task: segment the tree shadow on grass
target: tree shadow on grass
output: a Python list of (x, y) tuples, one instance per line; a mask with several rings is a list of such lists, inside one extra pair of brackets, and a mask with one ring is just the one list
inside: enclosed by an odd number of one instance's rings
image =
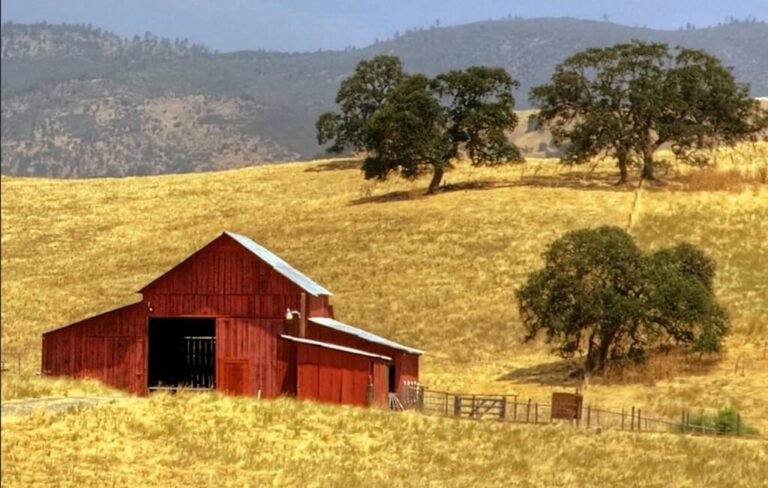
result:
[(406, 201), (422, 199), (427, 197), (429, 195), (425, 195), (424, 190), (416, 189), (417, 190), (400, 191), (396, 191), (378, 195), (368, 196), (356, 199), (349, 202), (350, 206), (362, 205), (372, 203), (386, 203), (398, 201)]
[(463, 191), (470, 191), (489, 190), (514, 186), (511, 182), (502, 180), (479, 180), (477, 181), (463, 182), (452, 184), (445, 184), (437, 195), (426, 195), (426, 188), (421, 188), (404, 191), (396, 191), (378, 195), (364, 197), (351, 201), (349, 205), (359, 205), (371, 203), (385, 203), (395, 201), (415, 200), (432, 197), (443, 193), (447, 193)]
[(573, 387), (581, 385), (583, 378), (582, 369), (583, 361), (578, 359), (562, 359), (554, 361), (540, 364), (532, 366), (515, 369), (497, 378), (497, 381), (509, 381), (517, 383), (521, 383), (540, 384), (552, 386)]
[[(618, 175), (611, 172), (569, 171), (569, 172), (550, 175), (524, 175), (518, 179), (487, 179), (444, 184), (437, 195), (458, 192), (498, 190), (508, 188), (538, 188), (631, 193), (638, 188), (639, 180), (632, 180), (623, 184), (617, 184)], [(403, 191), (395, 191), (383, 194), (363, 197), (351, 201), (349, 205), (359, 205), (371, 203), (385, 203), (395, 201), (415, 200), (436, 195), (425, 195), (426, 188)], [(643, 182), (643, 189), (653, 191), (673, 189), (664, 181)]]
[[(570, 172), (565, 174), (533, 176), (525, 176), (516, 180), (499, 179), (501, 180), (486, 179), (445, 184), (437, 195), (458, 192), (498, 190), (508, 188), (545, 188), (554, 189), (558, 188), (591, 191), (631, 192), (636, 190), (637, 182), (631, 182), (620, 185), (616, 184), (617, 176), (612, 174), (580, 172)], [(415, 190), (403, 191), (396, 191), (380, 195), (368, 196), (351, 201), (349, 205), (358, 205), (370, 203), (384, 203), (394, 201), (413, 200), (433, 196), (425, 194), (427, 188)], [(643, 188), (647, 189), (653, 186), (645, 184)], [(654, 188), (660, 185), (654, 184)]]
[(305, 169), (305, 172), (316, 173), (330, 171), (339, 171), (344, 170), (359, 169), (361, 162), (359, 159), (340, 159), (338, 160), (333, 160), (328, 162), (317, 164)]
[[(717, 367), (722, 358), (716, 355), (699, 356), (676, 353), (651, 352), (645, 363), (610, 367), (600, 375), (590, 375), (590, 384), (613, 385), (629, 385), (636, 384), (653, 385), (657, 382), (683, 377), (707, 376)], [(573, 387), (582, 385), (584, 378), (583, 359), (572, 358), (558, 360), (527, 367), (515, 369), (499, 377), (496, 381), (510, 381), (516, 383), (540, 384), (550, 386)]]
[(515, 182), (510, 186), (520, 187), (566, 189), (594, 191), (631, 192), (637, 188), (637, 181), (632, 181), (622, 184), (617, 184), (618, 179), (618, 175), (612, 173), (602, 172), (576, 171), (568, 171), (570, 172), (551, 175), (536, 175), (524, 176)]

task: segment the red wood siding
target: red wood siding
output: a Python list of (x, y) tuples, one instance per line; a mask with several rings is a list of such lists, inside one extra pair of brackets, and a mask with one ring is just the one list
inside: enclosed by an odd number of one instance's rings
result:
[(382, 408), (388, 408), (388, 396), (389, 392), (388, 383), (388, 363), (383, 361), (375, 361), (373, 364), (373, 376), (374, 394), (373, 405)]
[(290, 391), (285, 391), (286, 379), (291, 373), (289, 360), (290, 354), (281, 343), (278, 348), (279, 335), (284, 333), (284, 320), (237, 318), (221, 318), (217, 320), (216, 333), (216, 344), (217, 366), (223, 361), (232, 360), (247, 361), (249, 373), (248, 382), (248, 393), (256, 395), (260, 391), (262, 397), (267, 398), (277, 397), (284, 393), (290, 394)]
[(307, 338), (323, 342), (341, 345), (392, 358), (395, 367), (396, 379), (398, 393), (400, 393), (403, 381), (408, 380), (418, 380), (419, 369), (419, 355), (408, 353), (399, 349), (392, 348), (384, 345), (373, 343), (352, 335), (326, 327), (308, 322), (307, 329)]
[(250, 375), (250, 361), (247, 359), (220, 359), (217, 363), (216, 369), (217, 373), (216, 378), (217, 389), (225, 393), (232, 395), (249, 395), (253, 393), (251, 386)]
[(79, 322), (67, 327), (44, 334), (43, 339), (42, 370), (43, 374), (58, 376), (87, 377), (101, 380), (108, 385), (130, 391), (137, 394), (144, 394), (146, 390), (146, 342), (147, 320), (143, 305), (140, 303), (117, 309)]
[[(220, 316), (266, 318), (283, 318), (287, 308), (299, 310), (302, 289), (225, 234), (199, 251), (142, 290), (145, 299), (152, 307), (152, 316)], [(307, 307), (310, 316), (330, 316), (328, 296), (316, 297), (308, 294)]]
[(387, 403), (387, 390), (386, 361), (369, 357), (307, 344), (297, 343), (296, 347), (298, 376), (297, 397), (301, 399), (317, 400), (322, 402), (364, 406), (368, 405), (368, 383), (373, 382), (373, 405), (385, 407)]

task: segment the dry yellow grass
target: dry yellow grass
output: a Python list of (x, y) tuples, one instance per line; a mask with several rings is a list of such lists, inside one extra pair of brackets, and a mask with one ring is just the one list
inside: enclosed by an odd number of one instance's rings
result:
[(2, 401), (31, 398), (48, 397), (89, 396), (128, 396), (125, 392), (108, 387), (99, 381), (90, 379), (54, 378), (12, 374), (4, 374), (2, 378)]
[(768, 473), (768, 444), (760, 441), (606, 431), (599, 433), (562, 426), (537, 427), (489, 422), (475, 422), (297, 402), (288, 400), (268, 401), (226, 398), (213, 394), (171, 397), (163, 395), (68, 414), (38, 414), (22, 419), (3, 419), (3, 482), (9, 486), (69, 487), (96, 486), (178, 486), (197, 487), (220, 486), (530, 486), (553, 487), (592, 486), (763, 487)]
[[(22, 380), (39, 369), (41, 332), (136, 299), (132, 293), (226, 229), (249, 235), (333, 291), (336, 313), (341, 319), (425, 350), (422, 379), (429, 387), (477, 393), (516, 393), (544, 401), (552, 391), (572, 386), (563, 380), (562, 362), (542, 344), (520, 344), (521, 332), (513, 292), (529, 272), (541, 264), (540, 255), (546, 244), (567, 230), (610, 223), (627, 227), (645, 249), (687, 241), (702, 247), (718, 261), (717, 294), (733, 318), (733, 335), (720, 362), (693, 373), (670, 374), (654, 381), (627, 382), (618, 386), (593, 383), (585, 390), (586, 402), (612, 408), (643, 406), (645, 414), (677, 418), (683, 406), (695, 409), (735, 405), (763, 433), (768, 432), (768, 187), (751, 182), (740, 191), (675, 191), (684, 187), (671, 172), (662, 188), (642, 189), (638, 199), (633, 188), (612, 186), (616, 170), (607, 163), (590, 172), (587, 168), (562, 168), (554, 160), (534, 160), (523, 166), (478, 170), (461, 166), (446, 176), (451, 191), (430, 198), (421, 197), (425, 182), (365, 183), (354, 162), (328, 160), (205, 174), (71, 181), (2, 177), (2, 341), (4, 350), (23, 354), (22, 379), (5, 388), (3, 398), (28, 396)], [(420, 464), (436, 463), (457, 479), (469, 479), (475, 472), (494, 477), (494, 468), (503, 462), (493, 454), (467, 461), (466, 467), (449, 466), (469, 447), (453, 452), (451, 436), (477, 434), (479, 445), (489, 452), (506, 445), (526, 445), (520, 453), (504, 459), (523, 473), (555, 468), (555, 458), (547, 462), (545, 448), (563, 449), (561, 461), (578, 473), (582, 459), (598, 459), (601, 456), (580, 452), (594, 442), (611, 439), (602, 452), (612, 462), (627, 461), (627, 448), (643, 459), (650, 455), (648, 473), (668, 475), (655, 467), (667, 453), (694, 480), (718, 480), (716, 471), (723, 456), (738, 456), (743, 444), (724, 444), (709, 472), (697, 474), (683, 457), (689, 449), (710, 460), (711, 442), (656, 436), (623, 438), (619, 433), (592, 439), (586, 434), (555, 429), (525, 431), (513, 427), (471, 424), (472, 428), (429, 419), (323, 409), (316, 415), (340, 423), (344, 415), (363, 416), (370, 425), (349, 425), (354, 433), (387, 427), (404, 432), (393, 435), (388, 467), (369, 476), (381, 477), (415, 470), (424, 478), (447, 479)], [(73, 439), (63, 450), (69, 456), (82, 433), (76, 425), (101, 422), (112, 430), (115, 440), (121, 429), (106, 412), (92, 421), (81, 415), (37, 418), (8, 427), (11, 437), (26, 441), (49, 431)], [(179, 452), (159, 451), (159, 465), (170, 469), (168, 476), (184, 476), (186, 462)], [(115, 449), (131, 458), (153, 450), (136, 432), (126, 453), (97, 439), (92, 450)], [(221, 452), (223, 469), (236, 469), (233, 452), (259, 451), (250, 440)], [(438, 441), (439, 450), (412, 447), (422, 422)], [(510, 440), (543, 436), (529, 448), (543, 452), (534, 460), (522, 462), (529, 445)], [(67, 471), (66, 480), (84, 479), (90, 457)], [(303, 457), (293, 453), (288, 457), (271, 454), (285, 472)], [(396, 453), (394, 445), (404, 444), (419, 460), (418, 467)], [(332, 435), (316, 433), (305, 439), (313, 447), (332, 440)], [(202, 480), (217, 476), (215, 461), (201, 465)], [(244, 475), (254, 480), (275, 475), (257, 466)], [(605, 479), (623, 480), (619, 464), (607, 463), (605, 470), (618, 470)], [(163, 474), (148, 462), (138, 469), (146, 476)], [(17, 464), (20, 455), (4, 447), (3, 458)], [(678, 485), (699, 486), (674, 470)], [(126, 479), (128, 468), (117, 467), (113, 480)], [(77, 385), (49, 387), (56, 395)], [(323, 456), (340, 456), (334, 442)], [(174, 416), (172, 402), (158, 415)], [(571, 449), (559, 436), (576, 436)], [(352, 475), (352, 464), (332, 476)], [(267, 409), (238, 402), (236, 408)], [(234, 414), (226, 422), (246, 422)], [(636, 466), (630, 456), (627, 477)], [(749, 164), (766, 163), (754, 157)]]

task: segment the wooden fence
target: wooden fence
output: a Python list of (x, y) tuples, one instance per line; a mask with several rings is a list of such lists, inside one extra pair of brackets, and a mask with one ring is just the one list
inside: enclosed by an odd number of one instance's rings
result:
[(738, 427), (742, 417), (738, 417), (735, 431), (726, 431), (693, 421), (689, 412), (683, 411), (680, 419), (676, 421), (651, 417), (644, 414), (641, 408), (632, 407), (618, 411), (599, 408), (589, 405), (583, 405), (577, 415), (571, 420), (557, 419), (558, 415), (553, 415), (551, 403), (539, 402), (532, 399), (519, 399), (517, 395), (483, 395), (454, 393), (443, 391), (428, 390), (417, 384), (409, 386), (412, 391), (405, 396), (416, 400), (406, 406), (417, 409), (425, 414), (459, 418), (484, 419), (523, 423), (541, 424), (568, 423), (578, 427), (621, 430), (625, 431), (644, 432), (693, 433), (709, 435), (734, 435), (766, 439), (766, 437), (746, 432)]

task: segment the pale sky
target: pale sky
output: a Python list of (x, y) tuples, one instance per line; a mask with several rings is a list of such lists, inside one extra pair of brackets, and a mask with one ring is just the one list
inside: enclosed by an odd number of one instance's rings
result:
[(148, 31), (160, 36), (186, 38), (221, 51), (248, 49), (263, 49), (285, 51), (313, 51), (319, 49), (341, 49), (347, 46), (363, 47), (378, 38), (384, 40), (413, 27), (428, 27), (438, 21), (443, 26), (500, 18), (508, 15), (524, 17), (571, 17), (600, 20), (605, 16), (611, 21), (622, 24), (672, 30), (688, 23), (701, 27), (715, 25), (730, 16), (743, 19), (751, 15), (762, 21), (768, 20), (768, 0), (481, 0), (469, 1), (447, 0), (124, 0), (2, 0), (2, 21), (30, 22), (41, 21), (91, 24), (128, 37)]

